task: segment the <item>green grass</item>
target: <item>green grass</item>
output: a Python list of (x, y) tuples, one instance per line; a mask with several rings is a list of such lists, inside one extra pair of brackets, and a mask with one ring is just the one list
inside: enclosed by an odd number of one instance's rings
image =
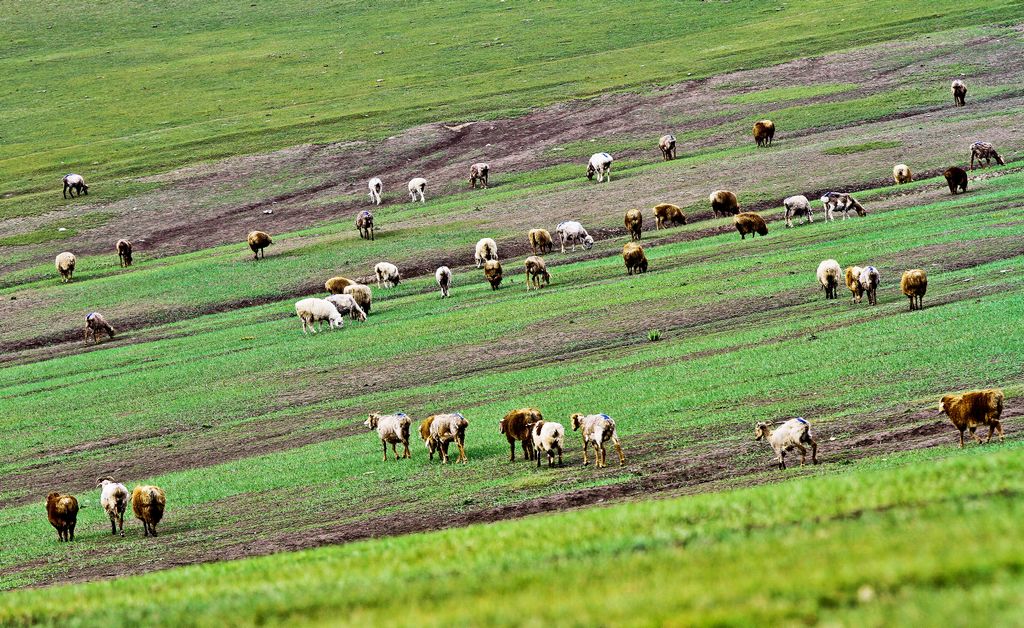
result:
[(879, 140), (852, 145), (836, 146), (825, 149), (823, 153), (829, 155), (846, 155), (876, 150), (902, 147), (902, 142), (897, 140)]
[(763, 104), (814, 98), (847, 92), (857, 89), (858, 85), (850, 83), (781, 87), (773, 88), (725, 97), (724, 102), (735, 104)]
[(110, 212), (90, 212), (74, 218), (63, 219), (28, 232), (0, 238), (0, 246), (23, 246), (70, 238), (86, 230), (101, 226), (115, 215)]

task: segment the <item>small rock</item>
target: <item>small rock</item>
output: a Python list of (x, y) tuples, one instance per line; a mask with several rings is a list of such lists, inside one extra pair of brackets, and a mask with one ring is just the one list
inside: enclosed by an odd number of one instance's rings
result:
[(263, 214), (267, 214), (268, 215), (273, 213), (273, 211), (272, 209), (268, 209), (263, 211)]
[(59, 232), (63, 232), (67, 231), (67, 229), (63, 227), (59, 228), (58, 229)]

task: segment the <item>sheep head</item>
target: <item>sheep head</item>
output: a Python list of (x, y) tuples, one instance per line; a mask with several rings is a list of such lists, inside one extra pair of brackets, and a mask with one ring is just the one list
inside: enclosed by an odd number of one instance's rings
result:
[(759, 440), (766, 439), (770, 436), (771, 432), (769, 427), (767, 423), (763, 422), (759, 422), (756, 426), (755, 431), (755, 440)]
[(97, 486), (102, 486), (108, 483), (113, 483), (114, 479), (109, 476), (104, 476), (106, 477), (101, 477), (97, 479)]
[(594, 240), (592, 236), (588, 235), (583, 239), (583, 246), (585, 250), (590, 250), (594, 244)]
[(573, 431), (577, 431), (581, 427), (582, 423), (582, 419), (584, 415), (580, 413), (575, 413), (571, 415), (572, 427)]
[(503, 419), (499, 421), (499, 433), (502, 434), (506, 434), (507, 432), (506, 419)]
[(587, 171), (587, 176), (588, 180), (593, 180), (594, 177), (596, 173), (596, 169), (595, 168), (592, 164), (588, 164)]
[(372, 430), (377, 428), (380, 415), (375, 413), (370, 413), (367, 420), (363, 424), (368, 428)]

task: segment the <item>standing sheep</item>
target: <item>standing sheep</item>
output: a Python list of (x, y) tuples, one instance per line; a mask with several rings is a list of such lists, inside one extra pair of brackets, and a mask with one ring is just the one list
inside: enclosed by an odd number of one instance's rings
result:
[(952, 81), (951, 86), (951, 90), (954, 100), (955, 107), (960, 107), (965, 105), (965, 100), (967, 92), (967, 89), (965, 85), (961, 80), (957, 79)]
[(520, 440), (522, 444), (523, 455), (526, 460), (532, 460), (535, 454), (530, 425), (544, 420), (541, 412), (535, 408), (521, 408), (509, 412), (499, 423), (499, 432), (505, 435), (510, 447), (510, 462), (515, 462), (515, 443)]
[(372, 293), (370, 287), (362, 284), (352, 284), (344, 288), (343, 293), (352, 296), (356, 301), (364, 312), (368, 315), (370, 312), (372, 304)]
[(606, 466), (606, 453), (604, 443), (610, 439), (618, 453), (620, 460), (620, 466), (624, 465), (625, 459), (617, 433), (615, 421), (606, 414), (586, 415), (575, 413), (570, 416), (574, 432), (582, 429), (583, 447), (583, 466), (589, 465), (587, 455), (589, 446), (593, 445), (595, 452), (595, 460), (597, 468), (602, 468)]
[[(979, 167), (986, 167), (990, 165), (992, 159), (995, 159), (998, 165), (1005, 165), (1004, 161), (998, 154), (991, 143), (979, 141), (971, 144), (971, 161), (970, 170), (974, 170), (975, 159), (977, 159)], [(981, 164), (983, 159), (985, 162), (984, 166)]]
[(325, 300), (331, 303), (337, 309), (339, 314), (343, 317), (348, 314), (352, 320), (357, 320), (361, 322), (365, 322), (367, 315), (352, 295), (348, 294), (334, 294), (327, 297)]
[(303, 333), (308, 334), (307, 329), (317, 334), (316, 324), (319, 324), (322, 331), (322, 321), (328, 320), (330, 329), (343, 328), (343, 319), (334, 304), (324, 299), (314, 298), (307, 298), (296, 302), (295, 309), (302, 322)]
[(427, 182), (425, 178), (419, 177), (409, 180), (408, 189), (411, 200), (415, 202), (418, 198), (421, 203), (425, 201), (425, 190)]
[(498, 260), (490, 260), (484, 263), (483, 269), (484, 275), (493, 290), (497, 290), (502, 282), (503, 276), (502, 266)]
[(144, 536), (157, 536), (156, 526), (162, 519), (165, 510), (166, 502), (165, 492), (160, 487), (149, 485), (135, 486), (131, 496), (133, 512), (136, 518), (144, 523)]
[(877, 305), (877, 289), (880, 282), (880, 275), (878, 270), (873, 266), (868, 265), (861, 270), (858, 280), (862, 293), (867, 293), (869, 305)]
[(131, 242), (126, 239), (119, 239), (115, 245), (115, 249), (118, 255), (120, 265), (122, 268), (131, 266), (133, 260), (132, 255), (133, 247)]
[(687, 219), (685, 215), (679, 207), (673, 204), (666, 203), (662, 203), (657, 205), (652, 209), (656, 220), (656, 229), (668, 228), (675, 225), (687, 225)]
[(449, 444), (454, 441), (459, 450), (459, 455), (456, 461), (464, 464), (468, 462), (465, 450), (465, 434), (469, 422), (459, 413), (434, 415), (430, 428), (430, 433), (436, 448), (440, 449), (442, 464), (447, 464), (449, 460), (448, 451)]
[(566, 244), (571, 243), (573, 253), (577, 244), (581, 244), (585, 250), (590, 250), (594, 244), (594, 240), (578, 221), (565, 221), (557, 225), (556, 232), (560, 240), (561, 246), (561, 251), (564, 255)]
[(435, 441), (431, 436), (431, 427), (435, 417), (432, 415), (421, 421), (419, 428), (419, 434), (429, 454), (429, 460), (433, 461), (433, 456), (437, 448)]
[(632, 241), (634, 241), (642, 239), (642, 215), (639, 209), (631, 209), (626, 212), (624, 220), (625, 227), (630, 235)]
[(968, 176), (966, 171), (956, 166), (952, 166), (945, 171), (944, 176), (951, 193), (956, 196), (958, 187), (961, 193), (967, 192), (968, 182)]
[(909, 298), (910, 302), (910, 311), (919, 310), (923, 309), (923, 298), (926, 294), (928, 281), (926, 273), (923, 269), (913, 269), (904, 272), (901, 278), (900, 286), (903, 294)]
[(714, 216), (718, 217), (720, 213), (722, 216), (735, 215), (739, 213), (740, 209), (737, 197), (733, 192), (726, 190), (717, 190), (709, 195), (709, 199)]
[(492, 238), (482, 238), (476, 243), (474, 256), (474, 260), (477, 268), (479, 268), (486, 262), (492, 260), (498, 260), (497, 244)]
[(860, 303), (863, 292), (859, 281), (859, 277), (862, 271), (862, 267), (857, 266), (846, 267), (845, 274), (845, 282), (852, 295), (851, 303)]
[[(381, 415), (371, 412), (363, 425), (372, 430), (376, 430), (383, 446), (383, 461), (387, 462), (387, 447), (390, 443), (396, 462), (402, 458), (411, 458), (409, 443), (411, 420), (406, 414), (400, 413), (389, 415)], [(403, 444), (404, 450), (400, 456), (397, 452), (396, 447), (398, 443)]]
[(765, 119), (756, 122), (753, 126), (753, 136), (758, 147), (767, 147), (772, 145), (775, 132), (775, 125), (771, 120)]
[(805, 463), (807, 450), (805, 445), (811, 445), (813, 464), (818, 465), (816, 456), (817, 444), (810, 431), (810, 424), (802, 416), (787, 421), (774, 430), (770, 429), (767, 423), (759, 422), (755, 429), (755, 440), (765, 440), (773, 448), (780, 469), (786, 469), (785, 458), (786, 452), (795, 449), (801, 452), (801, 466)]
[(530, 245), (532, 250), (535, 255), (542, 255), (551, 252), (553, 245), (552, 239), (550, 233), (545, 229), (531, 229), (528, 234)]
[(452, 283), (452, 271), (446, 266), (440, 266), (435, 272), (435, 279), (441, 291), (441, 299), (446, 298), (450, 296), (450, 290)]
[(70, 191), (70, 193), (73, 199), (76, 191), (79, 197), (83, 194), (87, 195), (89, 187), (81, 175), (71, 173), (66, 175), (62, 178), (63, 186), (63, 195), (66, 200)]
[(611, 170), (613, 159), (610, 154), (603, 152), (592, 155), (588, 163), (587, 172), (587, 176), (588, 180), (593, 180), (596, 175), (598, 182), (603, 182), (606, 177), (609, 182), (611, 179)]
[(488, 184), (489, 164), (480, 162), (473, 164), (470, 169), (470, 183), (472, 188), (476, 189), (478, 181), (480, 183), (482, 188), (487, 188)]
[(658, 144), (665, 162), (676, 158), (676, 139), (674, 135), (670, 134), (666, 134), (661, 137)]
[(913, 178), (911, 170), (906, 164), (898, 164), (893, 167), (893, 177), (895, 184), (903, 184), (912, 182)]
[(357, 216), (355, 224), (360, 235), (361, 239), (367, 239), (374, 240), (374, 215), (368, 210), (361, 210)]
[(845, 193), (829, 192), (824, 195), (820, 199), (824, 207), (826, 221), (834, 221), (834, 212), (838, 210), (842, 211), (844, 220), (848, 218), (849, 212), (851, 209), (855, 210), (858, 216), (865, 216), (867, 212), (864, 207), (849, 194)]
[(545, 287), (550, 284), (550, 275), (546, 267), (545, 261), (540, 256), (530, 256), (525, 260), (526, 286), (527, 292), (533, 287), (539, 290), (542, 286), (542, 280)]
[(47, 495), (46, 508), (49, 522), (57, 531), (59, 542), (70, 542), (74, 540), (74, 531), (77, 521), (77, 514), (79, 509), (78, 500), (74, 496), (52, 492)]
[(329, 279), (324, 283), (325, 290), (331, 294), (344, 294), (345, 288), (356, 283), (356, 282), (348, 278), (341, 276), (337, 276)]
[(259, 259), (261, 252), (264, 259), (265, 257), (265, 248), (273, 243), (271, 237), (266, 233), (258, 230), (250, 232), (247, 236), (247, 242), (252, 252), (254, 252), (254, 259)]
[(101, 489), (100, 502), (110, 520), (112, 535), (117, 535), (120, 531), (120, 536), (124, 537), (123, 527), (124, 523), (124, 516), (130, 496), (128, 490), (123, 484), (117, 483), (110, 477), (98, 478), (98, 485)]
[(842, 270), (838, 262), (833, 259), (826, 259), (820, 263), (817, 269), (817, 277), (818, 281), (825, 293), (826, 299), (834, 299), (838, 298), (838, 287)]
[(398, 268), (393, 264), (386, 262), (381, 262), (376, 264), (374, 270), (378, 287), (391, 288), (400, 284), (400, 276)]
[(742, 239), (745, 239), (745, 235), (749, 234), (753, 237), (757, 235), (766, 236), (768, 232), (767, 224), (760, 215), (752, 212), (746, 212), (735, 215), (733, 218), (735, 226)]
[(646, 273), (648, 268), (648, 261), (642, 246), (633, 242), (623, 245), (622, 256), (627, 270), (627, 274), (630, 275), (642, 273)]
[(99, 312), (92, 312), (86, 316), (86, 327), (84, 331), (84, 342), (88, 342), (91, 335), (94, 344), (98, 342), (97, 332), (102, 331), (112, 340), (116, 331), (114, 329)]
[(804, 223), (813, 223), (812, 209), (808, 200), (804, 195), (795, 195), (784, 199), (783, 203), (785, 208), (785, 216), (786, 228), (792, 228), (792, 219), (802, 215), (806, 217)]
[(369, 196), (371, 201), (374, 205), (380, 205), (382, 201), (381, 195), (382, 189), (382, 179), (375, 177), (368, 181)]
[(541, 467), (541, 452), (546, 453), (549, 469), (552, 465), (557, 451), (558, 467), (563, 467), (562, 453), (564, 446), (565, 429), (560, 423), (540, 420), (530, 426), (532, 440), (536, 449), (537, 468)]
[(980, 445), (982, 441), (975, 431), (978, 426), (989, 426), (989, 433), (986, 442), (990, 442), (994, 431), (998, 432), (1000, 442), (1004, 441), (1003, 430), (1000, 420), (1001, 413), (1003, 409), (1004, 395), (1003, 391), (999, 389), (987, 389), (943, 396), (939, 405), (939, 414), (945, 413), (950, 419), (959, 432), (959, 449), (964, 447), (964, 431), (969, 429), (972, 436)]
[(63, 283), (68, 283), (72, 281), (76, 263), (76, 258), (74, 254), (70, 252), (63, 252), (56, 256), (55, 261), (55, 266), (61, 277)]

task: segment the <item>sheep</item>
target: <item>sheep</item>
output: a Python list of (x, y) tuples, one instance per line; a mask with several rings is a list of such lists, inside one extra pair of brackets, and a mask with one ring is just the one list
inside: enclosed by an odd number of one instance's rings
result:
[(982, 441), (975, 431), (978, 426), (989, 426), (988, 436), (985, 442), (990, 442), (994, 431), (998, 431), (1000, 442), (1004, 440), (1003, 430), (1000, 420), (1005, 395), (1001, 389), (985, 389), (956, 394), (949, 394), (942, 397), (939, 406), (939, 414), (945, 413), (959, 432), (959, 448), (964, 448), (964, 431), (969, 430), (972, 437), (981, 445)]
[(133, 488), (131, 499), (134, 516), (144, 524), (144, 536), (158, 537), (156, 528), (163, 516), (166, 504), (166, 496), (164, 490), (156, 486), (148, 485), (144, 485)]
[(343, 294), (346, 287), (358, 283), (353, 280), (342, 276), (336, 276), (327, 280), (324, 285), (326, 291), (331, 294)]
[(74, 531), (77, 521), (77, 514), (79, 509), (78, 500), (74, 496), (52, 492), (47, 495), (46, 506), (47, 514), (49, 522), (57, 531), (59, 542), (70, 542), (74, 540)]
[(470, 169), (470, 183), (472, 188), (476, 189), (478, 181), (481, 185), (481, 187), (486, 189), (488, 185), (489, 164), (480, 162), (473, 164)]
[(834, 212), (838, 210), (842, 211), (844, 220), (848, 218), (849, 211), (853, 208), (859, 216), (865, 216), (867, 212), (863, 206), (850, 195), (846, 193), (829, 192), (824, 195), (820, 199), (824, 207), (826, 221), (834, 221)]
[(479, 268), (486, 262), (492, 260), (498, 260), (497, 245), (493, 239), (489, 238), (481, 238), (476, 244), (475, 249), (474, 260), (477, 268)]
[(597, 468), (602, 468), (606, 466), (606, 453), (604, 445), (605, 441), (611, 440), (617, 451), (620, 459), (620, 466), (624, 465), (625, 459), (617, 433), (615, 421), (606, 414), (586, 415), (575, 413), (570, 416), (574, 432), (582, 429), (584, 467), (589, 464), (587, 456), (589, 446), (593, 445), (595, 452), (594, 456)]
[(756, 122), (753, 126), (753, 136), (758, 147), (767, 147), (772, 145), (775, 132), (775, 125), (771, 120), (765, 119)]
[(668, 228), (674, 225), (687, 225), (687, 219), (685, 215), (679, 207), (673, 204), (666, 203), (662, 203), (657, 205), (652, 209), (656, 220), (656, 229)]
[(623, 245), (622, 255), (627, 271), (627, 275), (646, 273), (648, 268), (648, 261), (642, 246), (634, 242), (630, 242)]
[(542, 257), (533, 255), (525, 259), (526, 288), (528, 292), (532, 287), (539, 290), (542, 286), (546, 286), (550, 284), (550, 274), (547, 269), (546, 264)]
[(325, 300), (333, 304), (343, 318), (347, 313), (352, 320), (358, 320), (361, 322), (365, 322), (367, 315), (352, 295), (346, 294), (334, 294), (327, 297)]
[(711, 204), (713, 214), (716, 218), (720, 213), (722, 216), (738, 214), (740, 210), (738, 200), (736, 196), (733, 192), (726, 190), (717, 190), (709, 195), (709, 200)]
[(456, 461), (464, 464), (468, 462), (465, 450), (465, 433), (469, 422), (459, 413), (434, 415), (430, 428), (430, 435), (435, 447), (440, 450), (442, 465), (449, 463), (448, 449), (450, 442), (454, 441), (459, 449), (459, 456)]
[(421, 203), (425, 201), (426, 178), (418, 177), (409, 181), (408, 186), (409, 195), (414, 203), (417, 199), (417, 195)]
[[(389, 415), (382, 415), (374, 413), (369, 413), (367, 420), (362, 424), (371, 430), (376, 430), (383, 446), (383, 461), (387, 462), (387, 447), (390, 443), (396, 462), (402, 458), (411, 458), (409, 443), (411, 420), (406, 414), (400, 413)], [(396, 447), (398, 443), (403, 444), (404, 450), (400, 456), (397, 452)]]
[(900, 287), (903, 294), (909, 298), (910, 302), (910, 311), (919, 310), (923, 309), (923, 298), (926, 294), (928, 281), (926, 272), (921, 269), (912, 269), (904, 272), (901, 277)]
[(120, 536), (124, 537), (123, 527), (124, 523), (124, 516), (130, 496), (126, 487), (122, 484), (115, 482), (110, 476), (97, 479), (97, 486), (101, 488), (100, 503), (110, 519), (112, 535), (117, 535), (120, 531)]
[(661, 137), (658, 144), (665, 162), (676, 158), (676, 139), (674, 135), (670, 134), (666, 134)]
[(363, 210), (358, 213), (355, 223), (361, 239), (369, 239), (372, 241), (375, 239), (374, 234), (374, 218), (372, 213), (368, 210)]
[(898, 164), (893, 167), (893, 178), (896, 185), (912, 182), (913, 178), (911, 170), (906, 164)]
[(333, 303), (324, 299), (314, 298), (306, 298), (295, 303), (296, 312), (302, 321), (303, 334), (307, 334), (307, 327), (313, 334), (317, 333), (316, 324), (319, 323), (322, 331), (322, 320), (328, 320), (330, 330), (343, 327), (343, 318)]
[(813, 216), (811, 207), (807, 198), (802, 195), (789, 196), (782, 201), (785, 208), (785, 217), (786, 227), (789, 228), (793, 227), (792, 219), (801, 215), (805, 216), (804, 224), (809, 223), (813, 223)]
[(834, 299), (838, 298), (838, 292), (839, 280), (842, 270), (838, 262), (833, 259), (826, 259), (820, 263), (817, 269), (817, 277), (818, 281), (825, 293), (826, 299)]
[(745, 239), (745, 235), (750, 234), (754, 237), (757, 235), (765, 236), (768, 232), (767, 224), (762, 217), (758, 214), (750, 212), (745, 212), (735, 215), (733, 218), (734, 224), (742, 239)]
[(132, 257), (133, 249), (132, 243), (126, 239), (119, 239), (115, 245), (115, 249), (118, 255), (120, 266), (123, 268), (131, 266), (133, 259)]
[(436, 444), (430, 433), (432, 424), (435, 417), (432, 415), (420, 422), (419, 431), (420, 436), (429, 454), (429, 460), (432, 461), (434, 453), (437, 449)]
[(573, 253), (577, 244), (581, 244), (585, 250), (591, 249), (594, 243), (594, 239), (590, 236), (580, 223), (576, 221), (565, 221), (557, 225), (556, 232), (560, 240), (561, 246), (561, 252), (565, 254), (565, 247), (567, 243), (571, 243)]
[(786, 453), (794, 449), (799, 450), (801, 454), (801, 466), (805, 463), (807, 450), (805, 445), (810, 445), (812, 453), (812, 462), (815, 466), (819, 463), (816, 458), (817, 444), (810, 431), (810, 423), (802, 417), (798, 417), (785, 422), (773, 431), (766, 422), (758, 422), (755, 429), (755, 440), (765, 440), (775, 452), (777, 461), (780, 469), (786, 469), (785, 458)]
[(375, 177), (368, 181), (369, 196), (371, 201), (374, 205), (380, 205), (382, 201), (381, 197), (382, 187), (382, 179)]
[(541, 467), (541, 452), (546, 453), (549, 469), (552, 465), (557, 451), (558, 466), (563, 467), (562, 455), (564, 444), (565, 429), (560, 423), (540, 420), (529, 426), (536, 452), (537, 468)]
[(851, 302), (856, 303), (860, 303), (863, 291), (859, 282), (859, 277), (862, 271), (862, 267), (857, 266), (846, 267), (845, 274), (845, 281), (848, 288), (851, 292), (852, 296)]
[(954, 100), (955, 107), (965, 106), (965, 98), (967, 93), (967, 89), (965, 85), (961, 80), (957, 79), (952, 81), (951, 86), (951, 90)]
[(353, 284), (345, 287), (343, 293), (353, 296), (360, 307), (367, 315), (370, 313), (372, 305), (372, 293), (370, 287), (362, 284)]
[(110, 325), (100, 313), (96, 312), (92, 312), (86, 316), (86, 326), (84, 332), (84, 342), (88, 342), (91, 335), (94, 344), (98, 342), (97, 332), (102, 331), (108, 336), (108, 339), (113, 339), (115, 332), (114, 328)]
[(858, 277), (858, 282), (860, 285), (862, 293), (867, 293), (869, 305), (877, 305), (877, 290), (880, 280), (880, 275), (877, 269), (870, 265), (863, 268)]
[(642, 239), (642, 215), (639, 209), (631, 209), (626, 212), (624, 219), (624, 223), (627, 230), (630, 235), (632, 241), (634, 241)]
[(956, 166), (952, 166), (945, 171), (944, 176), (951, 193), (956, 196), (958, 187), (961, 193), (967, 192), (968, 183), (968, 176), (966, 171)]
[[(971, 144), (971, 164), (970, 168), (973, 172), (975, 160), (977, 158), (979, 167), (984, 167), (990, 165), (991, 159), (995, 159), (998, 165), (1005, 165), (1004, 161), (998, 154), (991, 143), (979, 141)], [(984, 166), (982, 166), (982, 160), (986, 161)]]
[(55, 257), (55, 266), (61, 277), (63, 283), (68, 283), (72, 281), (76, 263), (76, 256), (70, 252), (63, 252)]
[(400, 284), (400, 275), (397, 267), (393, 264), (386, 262), (381, 262), (376, 264), (374, 270), (378, 287), (391, 288)]
[(596, 174), (598, 183), (603, 182), (606, 177), (609, 182), (611, 179), (611, 170), (613, 158), (610, 154), (603, 152), (592, 155), (588, 163), (587, 172), (587, 176), (588, 180), (593, 180)]
[(484, 264), (483, 269), (484, 275), (493, 290), (497, 290), (502, 282), (503, 276), (502, 266), (498, 260), (489, 260)]
[(499, 423), (499, 431), (506, 436), (510, 447), (510, 462), (515, 462), (515, 443), (521, 440), (524, 459), (529, 460), (535, 459), (535, 453), (530, 425), (544, 420), (540, 410), (533, 408), (521, 408), (508, 412)]
[(535, 255), (542, 255), (550, 252), (553, 248), (553, 243), (550, 233), (545, 229), (531, 229), (528, 234), (530, 245), (532, 250)]
[(265, 259), (265, 248), (273, 243), (271, 237), (266, 233), (258, 230), (250, 232), (247, 236), (247, 242), (250, 248), (254, 253), (254, 259), (258, 260), (260, 257), (260, 253)]
[(435, 279), (441, 291), (441, 298), (446, 298), (450, 296), (450, 290), (453, 278), (451, 270), (446, 266), (440, 266), (435, 272)]
[(89, 187), (82, 176), (77, 174), (69, 173), (62, 178), (63, 184), (63, 196), (66, 200), (70, 191), (71, 197), (75, 198), (75, 192), (80, 196), (83, 194), (87, 195)]

